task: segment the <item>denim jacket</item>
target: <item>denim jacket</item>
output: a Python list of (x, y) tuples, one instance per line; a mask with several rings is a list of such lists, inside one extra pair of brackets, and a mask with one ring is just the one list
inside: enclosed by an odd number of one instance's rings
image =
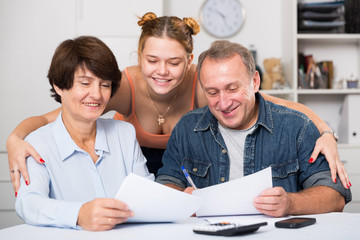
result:
[[(273, 186), (281, 186), (288, 192), (295, 192), (316, 185), (324, 185), (334, 188), (344, 196), (347, 202), (351, 200), (351, 191), (344, 189), (338, 180), (336, 184), (332, 182), (329, 170), (329, 165), (322, 153), (313, 164), (308, 163), (316, 141), (320, 135), (316, 127), (308, 117), (297, 111), (265, 101), (257, 92), (256, 97), (259, 104), (259, 112), (254, 132), (246, 136), (244, 151), (244, 176), (254, 173), (270, 166), (272, 167)], [(175, 127), (168, 142), (167, 147), (162, 159), (163, 166), (158, 173), (157, 182), (165, 184), (171, 183), (183, 188), (189, 186), (187, 181), (182, 171), (181, 166), (185, 167), (198, 188), (202, 188), (224, 182), (229, 181), (230, 163), (227, 148), (218, 127), (218, 122), (207, 106), (203, 108), (194, 110), (184, 115)]]

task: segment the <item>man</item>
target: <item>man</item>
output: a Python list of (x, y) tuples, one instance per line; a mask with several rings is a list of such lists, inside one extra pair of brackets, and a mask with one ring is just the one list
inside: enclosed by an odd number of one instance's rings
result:
[(259, 171), (272, 165), (273, 188), (263, 191), (260, 196), (255, 198), (253, 203), (257, 210), (267, 215), (278, 217), (288, 215), (321, 213), (335, 211), (342, 211), (345, 204), (351, 200), (351, 192), (339, 183), (332, 183), (328, 163), (323, 155), (319, 156), (315, 163), (310, 164), (308, 160), (319, 136), (319, 132), (309, 118), (299, 112), (265, 101), (258, 92), (260, 83), (259, 73), (255, 69), (255, 64), (250, 51), (238, 44), (227, 41), (215, 41), (209, 49), (200, 55), (198, 63), (199, 79), (208, 101), (208, 107), (197, 109), (185, 115), (174, 128), (163, 157), (163, 168), (159, 169), (157, 181), (175, 188), (182, 190), (187, 187), (187, 182), (181, 170), (181, 165), (185, 167), (191, 176), (197, 187), (202, 188), (234, 179)]

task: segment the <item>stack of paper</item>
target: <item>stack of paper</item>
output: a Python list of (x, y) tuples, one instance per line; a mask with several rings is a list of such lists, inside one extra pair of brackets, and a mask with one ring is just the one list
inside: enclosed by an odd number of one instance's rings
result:
[(182, 192), (160, 184), (134, 174), (130, 174), (126, 177), (117, 194), (116, 198), (126, 203), (135, 214), (134, 218), (129, 218), (129, 222), (172, 222), (182, 220), (190, 216), (196, 212), (197, 216), (219, 216), (230, 215), (259, 214), (252, 204), (255, 197), (260, 195), (261, 192), (272, 187), (271, 167), (270, 167), (254, 174), (224, 183), (193, 191), (193, 195)]
[(135, 214), (134, 218), (129, 218), (128, 222), (172, 222), (182, 220), (192, 215), (200, 207), (201, 199), (197, 197), (171, 188), (131, 173), (126, 177), (119, 190), (115, 198), (126, 203)]
[(260, 214), (260, 212), (256, 210), (252, 203), (255, 197), (259, 196), (261, 192), (272, 187), (272, 181), (271, 166), (261, 171), (235, 180), (201, 189), (194, 191), (192, 195), (202, 198), (202, 203), (199, 210), (196, 213), (197, 216), (211, 216), (232, 215), (255, 214)]

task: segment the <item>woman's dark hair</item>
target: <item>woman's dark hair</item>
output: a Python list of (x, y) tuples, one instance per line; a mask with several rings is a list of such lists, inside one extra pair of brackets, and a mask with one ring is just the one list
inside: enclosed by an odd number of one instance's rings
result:
[(104, 80), (111, 80), (111, 97), (116, 91), (120, 84), (121, 76), (121, 72), (118, 67), (116, 59), (110, 48), (98, 38), (90, 36), (82, 36), (74, 39), (66, 40), (59, 45), (55, 51), (51, 63), (47, 76), (52, 87), (51, 89), (52, 95), (57, 102), (61, 103), (61, 97), (55, 92), (54, 85), (63, 90), (64, 89), (68, 90), (72, 88), (74, 79), (74, 74), (78, 68), (86, 68), (96, 76)]

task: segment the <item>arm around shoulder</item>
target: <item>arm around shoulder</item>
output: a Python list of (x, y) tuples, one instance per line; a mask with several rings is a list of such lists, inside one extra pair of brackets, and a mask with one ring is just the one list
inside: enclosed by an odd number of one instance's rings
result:
[(300, 103), (294, 102), (287, 100), (279, 98), (263, 93), (261, 93), (265, 100), (272, 102), (276, 104), (284, 106), (303, 113), (304, 114), (312, 120), (318, 129), (321, 134), (324, 130), (329, 130), (330, 128), (326, 123), (326, 122), (321, 119), (318, 115), (309, 108), (306, 106)]
[(19, 138), (23, 139), (29, 134), (39, 128), (51, 122), (55, 121), (61, 110), (61, 108), (57, 109), (43, 115), (30, 117), (22, 121), (13, 131), (10, 135), (9, 137), (12, 136), (16, 136)]
[[(331, 171), (331, 175), (334, 182), (336, 179), (336, 175), (338, 174), (343, 185), (343, 186), (348, 188), (351, 186), (349, 178), (347, 174), (344, 166), (340, 159), (337, 146), (337, 142), (331, 134), (323, 134), (317, 141), (314, 149), (309, 161), (311, 164), (315, 161), (320, 153), (324, 154), (329, 164)], [(324, 120), (321, 119), (318, 115), (305, 105), (298, 103), (274, 97), (267, 94), (261, 93), (262, 96), (268, 101), (270, 101), (276, 104), (284, 106), (301, 112), (311, 119), (317, 128), (320, 134), (331, 129)]]
[(31, 156), (39, 163), (43, 163), (44, 161), (41, 157), (36, 151), (30, 144), (23, 140), (28, 134), (37, 129), (51, 122), (55, 121), (61, 109), (60, 108), (40, 116), (32, 117), (26, 119), (19, 124), (9, 136), (7, 140), (6, 146), (8, 154), (9, 169), (16, 171), (10, 175), (15, 193), (17, 193), (20, 186), (20, 173), (22, 174), (25, 180), (30, 184), (30, 181), (25, 163), (26, 157)]

